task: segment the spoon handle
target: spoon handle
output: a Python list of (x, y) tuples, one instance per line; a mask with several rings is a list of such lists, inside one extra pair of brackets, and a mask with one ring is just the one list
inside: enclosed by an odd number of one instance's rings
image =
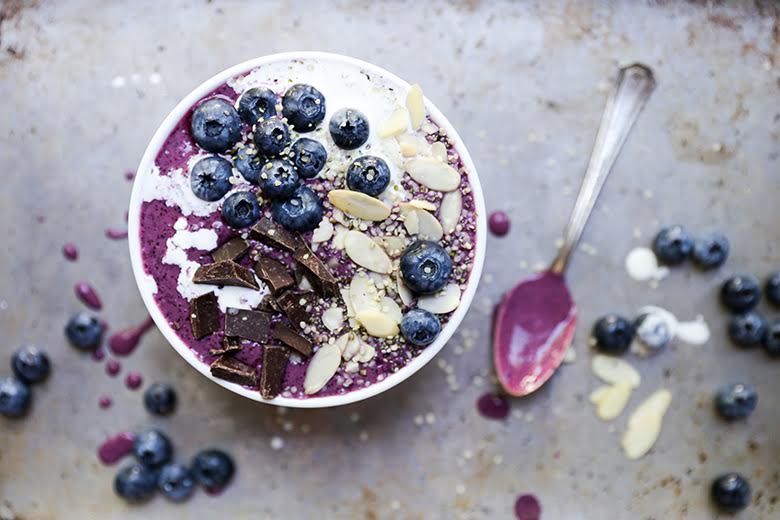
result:
[(633, 125), (655, 86), (655, 81), (651, 68), (641, 64), (633, 64), (620, 70), (615, 88), (608, 98), (590, 160), (575, 204), (564, 234), (564, 242), (550, 269), (554, 273), (563, 274), (572, 252), (580, 238), (602, 187)]

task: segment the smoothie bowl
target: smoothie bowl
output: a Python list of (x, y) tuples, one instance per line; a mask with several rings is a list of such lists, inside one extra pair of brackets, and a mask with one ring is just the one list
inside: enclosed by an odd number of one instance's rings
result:
[(175, 350), (205, 376), (235, 393), (256, 400), (289, 407), (328, 407), (362, 400), (397, 385), (430, 361), (454, 333), (470, 305), (480, 277), (485, 251), (485, 209), (476, 169), (461, 139), (440, 111), (423, 96), (421, 89), (370, 63), (327, 53), (301, 52), (274, 55), (245, 62), (212, 77), (189, 94), (169, 114), (153, 137), (138, 168), (129, 210), (129, 242), (134, 275), (152, 319)]

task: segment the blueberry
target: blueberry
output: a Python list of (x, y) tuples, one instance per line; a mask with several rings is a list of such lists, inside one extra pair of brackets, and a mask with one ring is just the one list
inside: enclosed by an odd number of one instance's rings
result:
[(415, 346), (422, 347), (429, 345), (434, 341), (441, 331), (441, 324), (439, 318), (430, 312), (422, 309), (412, 309), (404, 314), (400, 326), (401, 332), (405, 339)]
[(390, 181), (390, 171), (385, 161), (378, 157), (368, 155), (359, 157), (352, 162), (348, 168), (346, 176), (347, 185), (350, 190), (361, 192), (371, 196), (376, 197), (386, 189)]
[(133, 446), (133, 453), (138, 461), (148, 467), (157, 468), (171, 460), (173, 450), (171, 442), (166, 435), (157, 430), (151, 429), (143, 432), (136, 437)]
[(293, 195), (299, 184), (299, 177), (293, 165), (289, 161), (281, 159), (272, 159), (264, 165), (260, 175), (260, 187), (263, 195), (273, 199), (286, 199)]
[(206, 488), (212, 490), (218, 490), (223, 488), (230, 482), (235, 470), (232, 458), (226, 453), (217, 449), (207, 449), (198, 453), (195, 457), (192, 464), (192, 470), (197, 481)]
[(48, 376), (50, 369), (49, 359), (45, 352), (33, 346), (24, 346), (15, 352), (12, 358), (12, 368), (16, 376), (21, 380), (27, 383), (36, 383), (42, 381)]
[(325, 98), (317, 89), (309, 85), (301, 84), (295, 84), (288, 89), (283, 96), (282, 101), (282, 113), (294, 130), (301, 133), (310, 132), (324, 119), (326, 111)]
[(114, 489), (116, 494), (125, 500), (132, 503), (138, 503), (149, 499), (153, 494), (157, 485), (157, 475), (154, 470), (141, 464), (133, 464), (120, 470), (117, 474), (114, 481)]
[(776, 272), (771, 275), (767, 280), (765, 287), (765, 290), (767, 298), (772, 304), (776, 306), (780, 306), (780, 272)]
[(721, 288), (720, 294), (721, 302), (729, 309), (735, 312), (742, 312), (747, 311), (755, 307), (758, 303), (760, 299), (761, 293), (758, 281), (756, 278), (750, 275), (736, 275), (725, 281)]
[(306, 186), (300, 186), (288, 200), (274, 202), (272, 212), (274, 220), (286, 228), (293, 231), (307, 231), (315, 229), (319, 224), (323, 216), (323, 208), (322, 203), (318, 195), (310, 188)]
[(203, 200), (212, 202), (220, 199), (230, 190), (231, 186), (229, 180), (232, 174), (232, 164), (227, 160), (218, 156), (209, 156), (198, 161), (193, 167), (190, 173), (190, 180), (191, 188), (195, 196)]
[(746, 419), (756, 408), (758, 397), (756, 391), (751, 385), (739, 383), (725, 385), (718, 389), (715, 398), (715, 405), (717, 410), (722, 417), (728, 420)]
[(283, 121), (275, 117), (261, 120), (254, 126), (254, 143), (260, 153), (269, 157), (278, 155), (290, 144), (290, 134), (288, 125)]
[(702, 269), (711, 269), (721, 266), (727, 259), (729, 252), (729, 241), (722, 233), (710, 233), (701, 237), (695, 241), (692, 254), (693, 261)]
[(693, 247), (693, 241), (686, 229), (679, 225), (675, 225), (661, 230), (654, 239), (653, 250), (660, 261), (668, 265), (675, 265), (679, 264), (683, 261), (691, 254)]
[(259, 185), (260, 174), (268, 159), (257, 151), (254, 146), (244, 146), (236, 153), (235, 165), (236, 169), (240, 172), (244, 179), (255, 185)]
[(665, 348), (672, 341), (672, 333), (668, 322), (662, 315), (655, 313), (645, 313), (635, 319), (633, 326), (643, 354), (648, 355), (657, 353)]
[(165, 497), (175, 502), (183, 502), (191, 496), (195, 488), (195, 482), (193, 473), (186, 467), (180, 464), (172, 463), (162, 467), (159, 474), (157, 482), (158, 487)]
[(260, 215), (260, 207), (256, 195), (252, 192), (243, 191), (236, 192), (228, 196), (223, 203), (221, 211), (223, 221), (232, 227), (238, 229), (250, 226), (258, 220)]
[(452, 261), (446, 250), (436, 243), (431, 241), (418, 240), (409, 246), (401, 256), (400, 265), (401, 275), (407, 287), (415, 294), (431, 294), (437, 292), (445, 286), (452, 271)]
[(240, 139), (242, 126), (240, 117), (231, 103), (224, 99), (218, 98), (213, 98), (203, 102), (196, 107), (192, 114), (191, 129), (193, 138), (198, 145), (205, 150), (214, 153), (224, 152), (236, 144)]
[(733, 316), (730, 320), (728, 326), (728, 334), (734, 343), (743, 347), (751, 347), (760, 344), (765, 337), (767, 329), (765, 321), (761, 315), (753, 311), (749, 311), (744, 313)]
[(31, 398), (31, 391), (28, 385), (20, 379), (5, 376), (7, 377), (0, 377), (0, 414), (9, 417), (18, 417), (23, 415), (29, 409)]
[(746, 508), (750, 504), (751, 498), (751, 487), (748, 481), (741, 475), (737, 473), (728, 473), (718, 477), (712, 484), (711, 493), (712, 501), (722, 510), (729, 513), (735, 513)]
[(94, 350), (100, 345), (104, 330), (104, 325), (94, 316), (83, 311), (72, 316), (65, 328), (65, 334), (71, 345), (80, 350)]
[(351, 150), (358, 148), (364, 144), (368, 139), (369, 135), (369, 124), (365, 116), (359, 111), (355, 109), (345, 108), (336, 112), (331, 118), (329, 125), (329, 130), (335, 144), (342, 149)]
[(769, 325), (763, 339), (763, 343), (762, 344), (765, 351), (770, 357), (780, 357), (780, 321), (776, 321)]
[(613, 355), (620, 355), (626, 352), (634, 338), (635, 332), (634, 326), (625, 318), (616, 314), (608, 314), (597, 321), (593, 327), (592, 334), (596, 341), (596, 347), (602, 352)]
[(291, 148), (289, 156), (297, 171), (300, 177), (307, 179), (314, 178), (323, 169), (328, 157), (327, 152), (321, 143), (312, 139), (306, 138), (300, 138), (294, 142)]
[(176, 394), (173, 388), (169, 385), (161, 383), (154, 383), (144, 392), (144, 405), (149, 412), (156, 415), (169, 415), (175, 408), (177, 400)]
[(238, 102), (238, 112), (244, 122), (250, 125), (255, 124), (259, 119), (272, 117), (276, 115), (276, 94), (268, 88), (262, 87), (251, 88), (244, 92)]

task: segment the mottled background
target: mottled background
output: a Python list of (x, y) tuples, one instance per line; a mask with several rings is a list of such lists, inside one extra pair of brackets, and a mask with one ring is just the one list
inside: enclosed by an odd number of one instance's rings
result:
[[(780, 362), (769, 362), (761, 351), (736, 351), (724, 336), (725, 318), (716, 301), (718, 283), (735, 270), (762, 276), (778, 267), (780, 36), (777, 2), (503, 1), (433, 2), (307, 1), (239, 2), (218, 1), (3, 1), (0, 5), (0, 248), (0, 325), (3, 359), (22, 342), (45, 345), (53, 361), (53, 378), (36, 390), (33, 412), (23, 421), (0, 420), (0, 518), (46, 519), (191, 518), (510, 519), (516, 495), (530, 492), (541, 499), (544, 519), (707, 519), (717, 517), (706, 499), (710, 479), (724, 470), (739, 470), (750, 477), (756, 491), (754, 504), (741, 518), (777, 518), (780, 451)], [(509, 211), (514, 228), (505, 239), (490, 238), (486, 266), (478, 296), (461, 330), (435, 361), (403, 385), (379, 397), (343, 409), (286, 412), (240, 399), (197, 375), (154, 331), (123, 365), (123, 371), (140, 370), (148, 381), (174, 380), (181, 400), (178, 412), (168, 419), (152, 419), (141, 405), (141, 397), (65, 344), (61, 330), (68, 315), (81, 308), (71, 288), (80, 279), (92, 282), (105, 300), (104, 317), (115, 329), (142, 321), (145, 312), (132, 278), (125, 241), (108, 241), (103, 229), (122, 226), (131, 186), (122, 173), (134, 168), (157, 125), (180, 98), (200, 82), (228, 66), (256, 56), (296, 49), (326, 50), (369, 60), (421, 85), (462, 134), (480, 171), (489, 208)], [(568, 275), (581, 315), (576, 340), (578, 357), (532, 398), (512, 401), (513, 413), (506, 422), (486, 421), (475, 412), (475, 399), (491, 388), (487, 318), (493, 303), (516, 278), (551, 259), (583, 173), (609, 83), (619, 65), (639, 60), (654, 67), (659, 84), (614, 170)], [(683, 319), (703, 314), (714, 331), (705, 347), (678, 346), (651, 360), (634, 362), (644, 376), (628, 407), (663, 385), (675, 394), (659, 442), (646, 458), (631, 463), (618, 448), (627, 413), (610, 425), (598, 421), (586, 397), (597, 384), (589, 369), (588, 329), (598, 315), (614, 310), (628, 314), (648, 303), (664, 305)], [(235, 483), (218, 499), (199, 492), (188, 504), (175, 507), (160, 497), (139, 508), (126, 507), (110, 490), (115, 469), (100, 466), (94, 450), (107, 435), (156, 423), (172, 434), (181, 459), (210, 444), (226, 446), (240, 465)], [(682, 266), (654, 290), (627, 278), (622, 259), (632, 246), (646, 243), (661, 224), (680, 222), (694, 230), (721, 229), (730, 237), (734, 252), (725, 268), (707, 275)], [(725, 425), (716, 418), (709, 404), (714, 387), (729, 380), (750, 380), (760, 392), (760, 407), (746, 424)], [(64, 241), (76, 242), (82, 252), (78, 263), (66, 263), (59, 252)], [(114, 407), (101, 412), (96, 399), (105, 392), (115, 399)]]

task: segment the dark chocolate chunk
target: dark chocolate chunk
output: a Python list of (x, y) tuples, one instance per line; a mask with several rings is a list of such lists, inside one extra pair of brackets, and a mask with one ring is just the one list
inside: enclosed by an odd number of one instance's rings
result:
[(240, 338), (228, 336), (223, 337), (223, 347), (216, 349), (209, 349), (209, 355), (213, 356), (232, 355), (237, 353), (242, 350), (241, 342)]
[(286, 229), (271, 219), (263, 216), (250, 230), (250, 234), (252, 238), (272, 247), (285, 250), (293, 253), (302, 242), (299, 236), (291, 233)]
[(272, 337), (298, 352), (306, 357), (310, 357), (313, 353), (313, 346), (311, 342), (282, 323), (279, 323), (274, 325), (272, 332)]
[(302, 323), (309, 323), (312, 317), (311, 312), (307, 311), (306, 307), (316, 304), (316, 295), (311, 291), (288, 290), (279, 295), (276, 299), (278, 305), (286, 315), (295, 328), (300, 329)]
[(227, 308), (225, 316), (225, 335), (241, 338), (257, 342), (263, 342), (267, 340), (270, 332), (271, 314), (262, 311), (246, 310), (231, 308)]
[(245, 363), (231, 356), (221, 356), (210, 365), (211, 373), (213, 376), (231, 382), (247, 386), (255, 386), (257, 382), (256, 369)]
[(338, 283), (333, 275), (325, 264), (305, 243), (301, 243), (300, 247), (296, 249), (293, 255), (294, 259), (303, 267), (305, 272), (312, 284), (322, 296), (339, 296), (339, 287)]
[(275, 298), (270, 294), (266, 294), (262, 299), (260, 303), (257, 307), (257, 309), (265, 312), (276, 313), (281, 313), (283, 312), (279, 306)]
[(224, 261), (200, 266), (193, 277), (193, 282), (198, 284), (225, 285), (249, 288), (259, 290), (259, 286), (252, 271), (232, 261)]
[(210, 253), (214, 261), (214, 262), (231, 261), (235, 261), (244, 255), (250, 247), (247, 241), (239, 237), (234, 237), (221, 245)]
[(282, 290), (291, 287), (295, 282), (293, 278), (284, 264), (272, 258), (266, 257), (261, 257), (255, 264), (254, 269), (259, 278), (266, 282), (273, 293), (277, 293)]
[(197, 339), (201, 339), (219, 330), (220, 325), (219, 318), (220, 314), (216, 296), (213, 291), (194, 298), (190, 302), (190, 323), (193, 336)]
[(271, 399), (275, 397), (282, 391), (285, 373), (288, 362), (288, 355), (284, 347), (268, 345), (264, 348), (260, 380), (260, 388), (261, 396), (265, 399)]

